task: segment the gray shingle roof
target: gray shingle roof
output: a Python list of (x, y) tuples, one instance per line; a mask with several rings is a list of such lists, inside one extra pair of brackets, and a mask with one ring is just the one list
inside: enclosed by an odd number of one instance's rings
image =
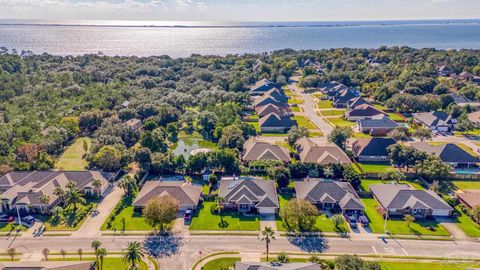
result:
[(372, 192), (382, 206), (389, 209), (393, 208), (397, 209), (414, 208), (424, 209), (443, 210), (454, 210), (434, 192), (430, 190), (427, 191), (423, 190), (416, 190), (411, 188), (407, 185), (399, 184), (375, 184), (370, 186)]
[(289, 263), (267, 262), (237, 262), (235, 265), (235, 270), (321, 270), (320, 265), (313, 263)]
[(359, 127), (364, 128), (370, 128), (368, 129), (375, 128), (392, 128), (392, 129), (398, 126), (398, 124), (389, 118), (385, 116), (379, 119), (365, 119), (359, 120)]
[(201, 194), (201, 186), (192, 185), (188, 183), (181, 181), (147, 181), (142, 188), (133, 202), (133, 206), (138, 207), (144, 207), (149, 200), (156, 197), (162, 196), (169, 195), (176, 199), (179, 203), (180, 207), (194, 207), (198, 204)]
[(250, 89), (253, 92), (262, 93), (267, 92), (267, 91), (272, 89), (273, 88), (279, 88), (279, 86), (273, 82), (267, 79), (263, 79), (255, 83)]
[(363, 117), (371, 117), (379, 115), (387, 115), (382, 111), (377, 109), (369, 104), (362, 104), (357, 106), (348, 112), (349, 117), (350, 116)]
[(347, 154), (341, 150), (338, 146), (334, 144), (318, 145), (314, 143), (307, 137), (303, 137), (297, 141), (296, 146), (297, 151), (302, 162), (305, 163), (330, 164), (351, 164), (351, 161)]
[(274, 181), (269, 180), (255, 179), (244, 179), (240, 178), (232, 179), (224, 179), (222, 178), (220, 182), (219, 192), (219, 196), (223, 197), (226, 202), (234, 202), (239, 203), (239, 199), (245, 200), (246, 198), (253, 203), (257, 204), (256, 207), (272, 207), (279, 208), (279, 203), (276, 190)]
[(418, 113), (414, 113), (412, 114), (415, 119), (420, 122), (430, 127), (435, 126), (445, 125), (449, 125), (454, 124), (454, 122), (451, 116), (447, 113), (443, 111), (433, 111), (435, 112)]
[(258, 116), (261, 117), (265, 116), (271, 113), (277, 114), (277, 115), (281, 116), (286, 115), (286, 113), (285, 109), (274, 104), (271, 104), (271, 103), (264, 106), (258, 107), (255, 108)]
[(386, 149), (389, 145), (395, 144), (395, 141), (391, 138), (373, 137), (375, 138), (361, 138), (353, 143), (353, 152), (358, 156), (388, 156), (388, 153)]
[(260, 141), (253, 137), (249, 139), (244, 143), (244, 151), (242, 159), (245, 161), (264, 160), (276, 160), (286, 162), (290, 161), (289, 151), (284, 147), (278, 145), (274, 145), (267, 142)]
[(290, 117), (286, 116), (280, 116), (274, 113), (270, 113), (270, 114), (264, 116), (264, 117), (260, 118), (258, 122), (260, 127), (271, 127), (286, 128), (290, 128), (294, 125), (295, 125), (296, 121), (290, 119)]
[(332, 199), (344, 210), (362, 210), (365, 208), (357, 194), (349, 182), (325, 181), (322, 179), (306, 179), (303, 181), (298, 181), (294, 183), (297, 198), (307, 200), (313, 203), (330, 203)]
[(426, 152), (431, 155), (434, 155), (440, 158), (443, 162), (450, 163), (476, 163), (480, 162), (479, 158), (473, 156), (455, 144), (451, 143), (440, 145), (431, 145), (425, 142), (419, 142), (417, 143), (413, 143), (412, 145), (415, 149)]

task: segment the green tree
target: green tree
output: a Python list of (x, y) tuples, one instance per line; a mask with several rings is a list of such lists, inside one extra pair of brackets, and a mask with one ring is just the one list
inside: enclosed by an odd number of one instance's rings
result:
[(121, 165), (122, 153), (113, 146), (106, 145), (101, 147), (99, 151), (94, 155), (93, 159), (93, 163), (97, 166), (106, 171), (114, 171), (120, 168)]
[(304, 127), (302, 127), (298, 128), (297, 126), (293, 126), (288, 132), (287, 141), (290, 146), (293, 147), (300, 138), (309, 136), (309, 130)]
[(428, 156), (426, 160), (417, 163), (416, 168), (417, 171), (431, 182), (436, 181), (442, 182), (447, 179), (450, 174), (451, 168), (450, 166), (442, 162), (438, 157), (434, 156)]
[(283, 166), (275, 166), (277, 167), (269, 168), (268, 170), (268, 174), (271, 178), (275, 180), (280, 188), (285, 187), (287, 187), (290, 181), (291, 177), (290, 170), (287, 168)]
[(218, 144), (220, 148), (227, 148), (242, 149), (245, 141), (243, 136), (243, 132), (240, 128), (235, 125), (231, 125), (224, 128), (223, 128), (221, 137), (220, 138)]
[(476, 126), (473, 122), (468, 119), (467, 114), (463, 113), (458, 119), (458, 121), (455, 127), (457, 130), (463, 133), (467, 133), (470, 131), (474, 130), (476, 127)]
[(409, 135), (408, 128), (407, 128), (403, 126), (399, 126), (395, 128), (387, 135), (397, 141), (406, 141), (409, 139)]
[(282, 263), (289, 263), (290, 261), (290, 259), (287, 253), (283, 252), (280, 252), (277, 256), (276, 261)]
[(143, 247), (141, 243), (136, 241), (132, 241), (134, 242), (128, 242), (127, 245), (126, 249), (124, 249), (123, 261), (130, 264), (130, 269), (135, 269), (136, 267), (136, 262), (140, 263), (145, 255), (144, 256)]
[(94, 250), (96, 257), (96, 261), (98, 261), (98, 257), (97, 252), (99, 248), (100, 248), (102, 243), (98, 240), (94, 240), (93, 242), (92, 240), (91, 246)]
[(104, 248), (98, 248), (95, 253), (95, 254), (97, 258), (97, 263), (99, 259), (99, 269), (101, 270), (103, 269), (104, 259), (107, 255), (108, 254), (106, 249)]
[(267, 226), (264, 229), (261, 233), (262, 237), (261, 240), (264, 241), (265, 241), (266, 248), (267, 262), (269, 259), (269, 248), (271, 240), (275, 240), (275, 233), (272, 228)]
[(349, 127), (335, 127), (332, 131), (328, 136), (328, 141), (332, 143), (334, 143), (342, 149), (345, 150), (346, 148), (346, 143), (349, 138), (353, 135), (353, 130)]
[(118, 183), (118, 186), (124, 190), (125, 194), (129, 197), (133, 198), (138, 190), (138, 188), (137, 181), (129, 175), (127, 175), (121, 179)]
[(341, 226), (345, 224), (345, 221), (342, 215), (338, 214), (331, 216), (331, 219), (330, 219), (336, 230), (336, 231), (340, 231), (342, 230)]
[(388, 170), (383, 172), (379, 175), (382, 180), (390, 180), (396, 183), (406, 180), (406, 177), (404, 173), (396, 169), (390, 169)]
[(474, 206), (471, 210), (470, 208), (470, 214), (473, 219), (478, 223), (480, 224), (480, 205), (478, 205)]
[(42, 204), (41, 210), (43, 215), (44, 214), (47, 212), (48, 205), (51, 199), (49, 198), (51, 197), (45, 194), (42, 194), (39, 199), (41, 204)]
[(432, 130), (428, 128), (424, 127), (419, 127), (415, 129), (412, 135), (412, 136), (421, 140), (422, 142), (426, 140), (429, 140), (433, 137)]
[(299, 200), (295, 199), (287, 202), (284, 207), (280, 209), (280, 216), (282, 219), (283, 224), (284, 224), (288, 231), (304, 232), (313, 231), (316, 221), (318, 214), (317, 208), (306, 200)]
[(145, 221), (154, 228), (158, 227), (160, 232), (163, 232), (165, 228), (165, 225), (169, 224), (175, 220), (179, 209), (179, 205), (176, 199), (169, 195), (164, 196), (156, 197), (149, 200), (143, 209), (143, 216), (145, 217)]
[(406, 214), (405, 216), (404, 214), (403, 220), (407, 223), (407, 227), (410, 227), (411, 223), (415, 221), (415, 219), (412, 215)]
[(69, 135), (71, 136), (75, 136), (80, 130), (79, 125), (79, 121), (78, 117), (64, 117), (60, 122), (60, 126), (61, 126), (66, 129)]
[(67, 206), (72, 205), (74, 206), (74, 212), (76, 212), (77, 208), (77, 204), (82, 204), (82, 205), (86, 204), (86, 201), (82, 192), (76, 187), (72, 187), (66, 192), (65, 201), (65, 202)]
[(100, 197), (101, 188), (102, 184), (101, 180), (97, 179), (95, 179), (92, 181), (92, 185), (94, 188), (94, 192), (95, 192), (97, 197)]

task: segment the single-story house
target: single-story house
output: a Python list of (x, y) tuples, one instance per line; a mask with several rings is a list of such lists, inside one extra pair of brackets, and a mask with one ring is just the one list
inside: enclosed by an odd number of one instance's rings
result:
[(357, 97), (358, 97), (358, 95), (355, 90), (350, 89), (347, 89), (340, 91), (338, 94), (333, 97), (333, 106), (336, 108), (347, 108), (348, 104), (349, 101)]
[(283, 103), (287, 103), (288, 102), (288, 98), (283, 90), (277, 89), (278, 88), (274, 88), (266, 92), (263, 96), (268, 96), (272, 97), (276, 100)]
[(355, 156), (359, 162), (387, 162), (389, 159), (387, 149), (387, 147), (396, 143), (392, 138), (382, 137), (376, 137), (372, 138), (361, 138), (355, 141), (352, 145), (352, 150)]
[(278, 106), (274, 104), (267, 104), (267, 105), (259, 107), (256, 108), (256, 111), (259, 118), (263, 117), (271, 113), (278, 114), (276, 115), (285, 116), (290, 114), (288, 112), (281, 107)]
[(437, 71), (439, 76), (443, 76), (447, 77), (455, 73), (454, 72), (450, 67), (449, 67), (445, 65), (442, 65), (437, 67)]
[(290, 158), (289, 151), (284, 147), (278, 145), (270, 144), (270, 143), (258, 140), (257, 138), (251, 137), (244, 143), (243, 150), (242, 160), (245, 162), (249, 162), (257, 160), (273, 160), (285, 162), (289, 162)]
[(370, 186), (370, 189), (374, 197), (379, 204), (386, 212), (390, 216), (402, 216), (407, 214), (422, 218), (436, 216), (450, 216), (454, 209), (444, 201), (432, 190), (415, 190), (408, 185), (400, 184), (375, 184)]
[(377, 119), (387, 115), (386, 114), (386, 113), (374, 107), (369, 104), (361, 104), (347, 112), (346, 113), (346, 118), (350, 121), (356, 121), (364, 119), (371, 119), (375, 118)]
[(278, 107), (284, 108), (288, 106), (286, 104), (275, 99), (274, 97), (270, 96), (262, 96), (255, 99), (254, 103), (254, 107), (256, 108), (268, 105), (268, 104), (272, 104), (277, 106)]
[(342, 213), (351, 214), (362, 214), (365, 208), (358, 195), (350, 183), (346, 182), (332, 181), (326, 181), (322, 179), (310, 179), (312, 178), (294, 182), (295, 186), (296, 198), (306, 200), (319, 207), (317, 208), (326, 210), (333, 209), (340, 209)]
[(235, 270), (320, 270), (322, 269), (319, 264), (313, 263), (290, 263), (270, 262), (235, 262)]
[(132, 128), (136, 130), (141, 128), (142, 126), (143, 125), (141, 120), (139, 119), (131, 119), (127, 121), (126, 120), (125, 125), (128, 127)]
[(258, 122), (259, 122), (260, 131), (263, 132), (277, 132), (282, 133), (287, 131), (296, 124), (296, 121), (292, 120), (289, 116), (279, 115), (278, 115), (274, 113), (270, 113), (270, 114), (264, 116), (260, 118)]
[(399, 127), (397, 123), (386, 116), (384, 116), (378, 119), (362, 119), (357, 122), (358, 130), (363, 133), (369, 134), (375, 136), (384, 136), (397, 127)]
[(465, 72), (461, 72), (457, 77), (459, 79), (466, 81), (472, 80), (474, 77), (474, 75), (469, 72), (463, 71)]
[(280, 89), (281, 87), (277, 84), (267, 79), (263, 79), (257, 82), (251, 88), (250, 86), (251, 95), (253, 96), (258, 95), (262, 95), (266, 92), (274, 88)]
[(359, 96), (359, 97), (354, 98), (348, 101), (347, 103), (347, 107), (348, 109), (352, 109), (358, 106), (366, 104), (369, 104), (369, 102), (362, 97)]
[(307, 137), (304, 137), (299, 139), (296, 143), (296, 150), (302, 163), (313, 163), (325, 165), (332, 164), (350, 164), (352, 163), (350, 159), (344, 151), (336, 145), (332, 144), (318, 145), (314, 143)]
[(134, 209), (137, 211), (141, 211), (148, 201), (155, 197), (159, 197), (168, 195), (174, 198), (178, 201), (179, 205), (179, 211), (194, 210), (197, 206), (200, 200), (201, 195), (202, 191), (202, 187), (197, 185), (193, 185), (184, 181), (159, 181), (153, 180), (145, 182), (145, 183), (133, 202)]
[(432, 111), (434, 112), (418, 113), (413, 113), (414, 120), (418, 123), (420, 123), (433, 130), (437, 130), (441, 132), (448, 132), (452, 130), (457, 122), (456, 118), (453, 118), (447, 113), (443, 111)]
[(480, 206), (480, 191), (462, 191), (464, 192), (460, 192), (456, 193), (457, 199), (458, 197), (459, 202), (463, 204), (469, 208), (472, 209), (476, 207)]
[(438, 157), (445, 163), (449, 164), (453, 167), (469, 167), (474, 165), (480, 162), (479, 158), (472, 155), (455, 144), (451, 143), (444, 144), (440, 145), (432, 145), (428, 143), (424, 142), (418, 142), (411, 145), (416, 149)]
[(453, 98), (453, 102), (457, 105), (462, 106), (468, 106), (466, 105), (473, 107), (480, 107), (480, 103), (469, 100), (469, 99), (462, 95), (456, 94), (453, 94), (449, 95)]
[[(2, 201), (2, 212), (7, 212), (15, 208), (27, 212), (39, 212), (52, 209), (60, 202), (60, 198), (55, 194), (54, 189), (59, 188), (66, 190), (67, 182), (74, 182), (79, 190), (85, 194), (90, 195), (98, 194), (102, 197), (109, 186), (109, 181), (113, 179), (114, 173), (104, 173), (97, 171), (12, 171), (0, 177), (0, 197)], [(93, 180), (100, 180), (101, 185), (97, 190), (93, 185)], [(43, 203), (40, 198), (44, 195), (50, 198), (49, 203)]]
[(319, 85), (318, 87), (320, 91), (330, 97), (332, 97), (336, 95), (343, 90), (349, 89), (348, 88), (348, 87), (338, 82), (334, 81), (326, 83), (324, 83)]
[(279, 203), (274, 181), (270, 180), (232, 177), (227, 178), (222, 177), (219, 188), (219, 196), (225, 200), (221, 204), (223, 208), (243, 212), (257, 212), (261, 214), (272, 214), (277, 213), (279, 207)]
[(472, 122), (478, 126), (480, 126), (480, 111), (476, 111), (476, 112), (469, 113), (467, 116), (468, 120)]

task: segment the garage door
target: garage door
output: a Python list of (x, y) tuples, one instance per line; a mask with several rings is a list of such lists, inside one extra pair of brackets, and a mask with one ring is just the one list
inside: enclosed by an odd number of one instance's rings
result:
[(260, 214), (275, 214), (276, 212), (276, 208), (260, 208), (258, 209)]
[(449, 216), (450, 214), (450, 210), (433, 210), (432, 215), (435, 216)]

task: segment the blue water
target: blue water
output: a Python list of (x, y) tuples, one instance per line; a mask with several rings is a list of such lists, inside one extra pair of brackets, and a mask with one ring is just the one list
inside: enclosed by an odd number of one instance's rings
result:
[(194, 53), (220, 55), (267, 52), (272, 50), (288, 48), (299, 49), (316, 49), (346, 47), (359, 48), (377, 48), (383, 45), (391, 46), (404, 45), (419, 48), (456, 49), (471, 48), (480, 49), (480, 20), (454, 20), (343, 22), (262, 22), (237, 23), (207, 22), (149, 22), (127, 21), (34, 21), (0, 20), (0, 47), (21, 50), (30, 50), (36, 53), (45, 52), (62, 55), (73, 55), (102, 52), (107, 55), (169, 55), (173, 57), (185, 57)]

